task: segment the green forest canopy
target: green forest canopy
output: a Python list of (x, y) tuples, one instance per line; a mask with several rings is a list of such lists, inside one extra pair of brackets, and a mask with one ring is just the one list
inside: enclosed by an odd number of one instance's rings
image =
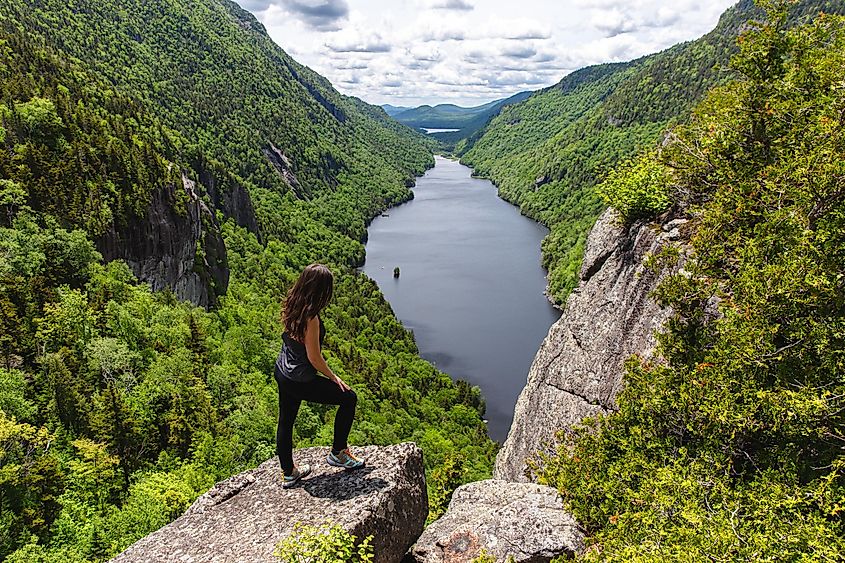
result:
[[(750, 17), (762, 15), (751, 0), (742, 0), (723, 14), (714, 30), (697, 40), (679, 44), (659, 53), (625, 63), (603, 64), (578, 70), (565, 77), (556, 85), (535, 93), (524, 102), (506, 107), (483, 129), (458, 144), (455, 149), (463, 163), (473, 167), (476, 175), (489, 178), (497, 185), (503, 198), (519, 206), (523, 213), (547, 225), (551, 231), (543, 243), (543, 265), (549, 269), (549, 294), (560, 305), (576, 284), (587, 234), (604, 207), (594, 187), (621, 161), (658, 144), (662, 133), (669, 126), (685, 120), (691, 109), (710, 88), (729, 79), (732, 73), (728, 65), (738, 31)], [(821, 12), (845, 14), (845, 4), (837, 0), (803, 0), (791, 3), (790, 23), (806, 21)]]

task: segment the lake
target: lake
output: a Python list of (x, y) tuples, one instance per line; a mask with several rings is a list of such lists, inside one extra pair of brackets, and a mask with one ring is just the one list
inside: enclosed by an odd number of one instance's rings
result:
[(437, 128), (422, 128), (427, 134), (439, 133), (452, 132), (456, 132), (461, 130), (459, 129)]
[[(549, 328), (561, 314), (549, 303), (543, 292), (546, 286), (545, 271), (541, 266), (540, 243), (549, 231), (545, 227), (521, 215), (518, 209), (499, 198), (491, 181), (471, 178), (471, 169), (456, 162), (436, 156), (436, 166), (416, 181), (413, 200), (391, 209), (373, 221), (368, 229), (367, 256), (363, 271), (376, 281), (401, 322), (414, 333), (421, 355), (454, 378), (466, 380), (480, 387), (487, 404), (488, 431), (492, 439), (503, 442), (510, 426), (517, 397), (524, 386), (532, 360)], [(394, 267), (400, 267), (400, 278), (393, 278)]]

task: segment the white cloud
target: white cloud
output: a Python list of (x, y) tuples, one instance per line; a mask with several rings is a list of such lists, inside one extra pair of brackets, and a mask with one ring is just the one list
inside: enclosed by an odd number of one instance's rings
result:
[(301, 61), (327, 77), (343, 92), (372, 102), (405, 105), (446, 102), (473, 105), (504, 97), (525, 89), (535, 89), (556, 83), (568, 72), (595, 63), (629, 60), (699, 36), (713, 28), (720, 13), (735, 0), (675, 0), (671, 4), (663, 0), (522, 0), (517, 3), (503, 0), (267, 0), (240, 0), (242, 6), (253, 11), (277, 43)]
[(331, 31), (340, 29), (343, 21), (347, 19), (349, 12), (349, 6), (346, 0), (249, 0), (244, 3), (244, 7), (257, 11), (269, 11), (282, 12), (286, 15), (294, 18), (305, 24), (308, 28), (319, 31)]
[(386, 53), (391, 51), (393, 47), (391, 43), (376, 32), (370, 32), (358, 29), (346, 30), (324, 44), (327, 48), (336, 53)]
[(465, 30), (456, 28), (430, 28), (423, 31), (420, 36), (422, 40), (427, 42), (462, 41), (467, 38), (467, 34)]
[(531, 44), (517, 44), (512, 46), (508, 46), (501, 50), (501, 54), (507, 57), (519, 59), (528, 59), (535, 56), (537, 53), (536, 49)]

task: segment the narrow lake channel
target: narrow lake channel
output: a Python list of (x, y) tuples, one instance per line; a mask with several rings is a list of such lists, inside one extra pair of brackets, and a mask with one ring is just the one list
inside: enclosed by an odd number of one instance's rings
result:
[[(515, 402), (524, 385), (531, 362), (549, 328), (561, 315), (547, 300), (543, 292), (546, 286), (545, 271), (541, 266), (540, 243), (549, 230), (520, 214), (517, 208), (500, 199), (490, 181), (471, 178), (471, 168), (438, 156), (435, 167), (417, 181), (414, 200), (391, 209), (373, 221), (368, 230), (367, 256), (363, 271), (376, 282), (405, 326), (413, 331), (422, 356), (456, 379), (464, 379), (480, 387), (486, 401), (489, 436), (503, 442), (511, 423)], [(400, 267), (400, 276), (394, 279), (393, 268)]]

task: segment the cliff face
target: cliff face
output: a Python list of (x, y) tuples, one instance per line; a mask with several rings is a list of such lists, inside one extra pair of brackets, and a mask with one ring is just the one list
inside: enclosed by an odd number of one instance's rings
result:
[(96, 241), (97, 247), (107, 261), (118, 259), (125, 260), (139, 279), (148, 283), (157, 291), (168, 287), (180, 298), (204, 307), (210, 307), (227, 288), (229, 275), (225, 244), (219, 232), (214, 215), (198, 196), (195, 183), (183, 175), (181, 185), (168, 186), (153, 193), (144, 216), (132, 218), (122, 225), (114, 225)]
[(406, 443), (392, 446), (360, 448), (357, 452), (367, 459), (367, 467), (356, 471), (346, 471), (328, 466), (324, 460), (329, 448), (309, 448), (296, 451), (294, 457), (298, 464), (310, 463), (313, 472), (294, 488), (283, 490), (277, 457), (270, 459), (255, 469), (237, 475), (219, 484), (203, 495), (178, 519), (137, 542), (111, 561), (118, 563), (167, 563), (177, 561), (228, 563), (280, 562), (272, 553), (278, 543), (292, 532), (297, 523), (318, 526), (328, 523), (339, 525), (360, 539), (371, 536), (376, 563), (397, 563), (422, 530), (428, 510), (422, 452), (415, 444)]
[(513, 481), (527, 481), (525, 460), (539, 451), (549, 451), (553, 446), (556, 431), (575, 425), (584, 418), (613, 409), (615, 397), (620, 390), (624, 361), (633, 354), (649, 357), (655, 346), (654, 333), (669, 315), (648, 296), (666, 272), (659, 275), (643, 266), (644, 259), (680, 238), (684, 220), (623, 226), (615, 212), (609, 209), (599, 219), (590, 233), (579, 277), (579, 285), (568, 298), (562, 317), (549, 331), (530, 369), (527, 382), (516, 404), (513, 423), (507, 438), (497, 457), (494, 473), (495, 478)]
[(230, 172), (223, 167), (209, 162), (203, 158), (197, 158), (192, 167), (197, 173), (199, 182), (205, 189), (211, 201), (213, 208), (222, 212), (225, 217), (233, 219), (235, 223), (255, 234), (260, 240), (262, 239), (253, 202), (249, 192), (242, 182)]

